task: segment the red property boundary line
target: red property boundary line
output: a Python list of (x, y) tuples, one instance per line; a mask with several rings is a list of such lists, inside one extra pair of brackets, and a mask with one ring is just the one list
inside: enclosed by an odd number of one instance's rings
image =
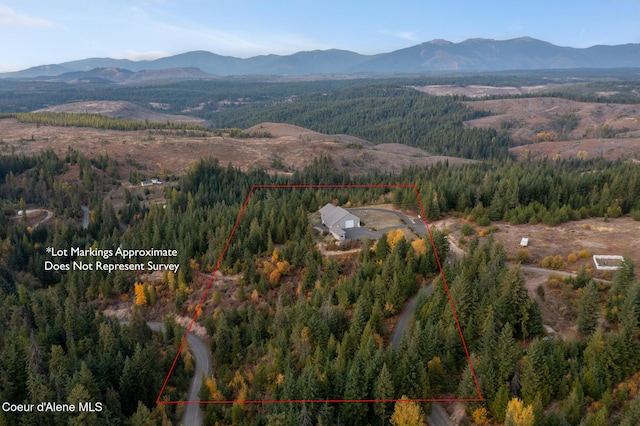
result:
[(412, 188), (416, 195), (423, 221), (427, 231), (454, 318), (462, 342), (469, 367), (478, 393), (478, 397), (470, 398), (399, 399), (377, 400), (365, 399), (350, 400), (340, 399), (316, 399), (312, 400), (304, 399), (274, 400), (246, 400), (241, 402), (245, 404), (288, 403), (382, 403), (405, 402), (466, 402), (483, 400), (479, 385), (451, 296), (444, 273), (426, 217), (421, 199), (416, 184), (297, 184), (253, 185), (249, 191), (215, 267), (208, 281), (204, 292), (186, 332), (175, 358), (156, 399), (156, 404), (161, 405), (223, 404), (233, 404), (239, 402), (235, 400), (213, 401), (161, 401), (161, 397), (174, 370), (178, 359), (187, 341), (188, 336), (204, 302), (215, 277), (233, 237), (251, 196), (256, 189), (312, 189), (333, 188), (337, 189), (354, 188)]

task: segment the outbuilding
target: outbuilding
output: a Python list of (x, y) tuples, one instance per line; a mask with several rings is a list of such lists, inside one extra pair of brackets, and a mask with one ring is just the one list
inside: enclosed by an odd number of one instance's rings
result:
[(359, 217), (348, 211), (340, 207), (328, 203), (319, 210), (321, 217), (322, 223), (329, 228), (335, 227), (343, 229), (348, 229), (358, 227), (360, 227), (360, 221)]

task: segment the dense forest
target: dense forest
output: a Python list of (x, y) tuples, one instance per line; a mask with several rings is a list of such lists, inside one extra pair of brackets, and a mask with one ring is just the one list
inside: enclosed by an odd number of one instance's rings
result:
[[(313, 226), (315, 214), (326, 203), (351, 207), (391, 203), (399, 210), (424, 215), (429, 222), (453, 216), (489, 229), (500, 223), (556, 226), (564, 222), (596, 217), (606, 222), (625, 215), (640, 221), (640, 170), (635, 162), (586, 159), (515, 162), (507, 151), (514, 143), (499, 130), (466, 128), (465, 121), (488, 114), (466, 108), (458, 97), (434, 97), (415, 91), (411, 85), (444, 84), (526, 85), (573, 81), (542, 95), (597, 102), (637, 102), (638, 81), (634, 70), (616, 70), (611, 81), (592, 80), (601, 71), (513, 73), (287, 82), (258, 77), (124, 86), (101, 83), (0, 82), (0, 119), (13, 117), (41, 125), (84, 126), (116, 130), (151, 129), (193, 135), (260, 136), (240, 131), (263, 121), (287, 122), (329, 134), (345, 133), (379, 143), (395, 142), (480, 161), (454, 168), (446, 162), (427, 168), (412, 167), (395, 174), (350, 175), (329, 157), (317, 158), (311, 166), (284, 175), (270, 174), (260, 169), (240, 170), (210, 157), (194, 163), (187, 172), (151, 192), (138, 186), (140, 171), (130, 171), (130, 182), (122, 182), (122, 164), (106, 152), (91, 158), (71, 146), (63, 155), (52, 152), (0, 155), (0, 322), (0, 403), (24, 404), (42, 401), (102, 403), (102, 412), (0, 412), (0, 424), (178, 425), (185, 407), (155, 403), (161, 388), (163, 401), (183, 401), (194, 372), (194, 358), (188, 347), (177, 355), (185, 333), (179, 319), (196, 317), (215, 366), (199, 391), (206, 425), (416, 425), (433, 407), (428, 400), (464, 398), (468, 424), (569, 425), (640, 424), (639, 368), (640, 282), (628, 257), (608, 282), (594, 280), (586, 269), (559, 284), (570, 288), (576, 303), (576, 339), (547, 336), (538, 304), (528, 296), (523, 270), (493, 235), (467, 236), (464, 254), (449, 252), (449, 230), (432, 230), (430, 237), (389, 232), (377, 239), (350, 242), (343, 253), (322, 251), (323, 233)], [(83, 114), (24, 113), (47, 105), (86, 100), (126, 100), (148, 108), (151, 102), (168, 105), (168, 113), (189, 113), (207, 119), (215, 128), (130, 121)], [(44, 264), (90, 260), (88, 256), (66, 254), (54, 257), (46, 248), (172, 249), (176, 258), (134, 256), (129, 262), (175, 262), (180, 268), (147, 277), (132, 271), (47, 270)], [(199, 311), (199, 298), (220, 258), (219, 274)], [(105, 309), (127, 305), (128, 321), (105, 315)], [(391, 336), (401, 313), (410, 318), (402, 336)], [(30, 217), (32, 209), (44, 210), (54, 218), (38, 224)], [(386, 184), (416, 184), (421, 204), (413, 189)], [(289, 184), (322, 184), (315, 187), (281, 188)], [(379, 400), (388, 402), (346, 403), (342, 400)], [(410, 404), (389, 402), (399, 399), (418, 401)], [(597, 93), (617, 91), (606, 99)]]
[[(638, 359), (636, 354), (640, 284), (629, 261), (615, 276), (612, 286), (600, 289), (586, 279), (581, 303), (594, 309), (602, 302), (614, 330), (603, 331), (585, 314), (580, 319), (585, 341), (545, 340), (538, 306), (527, 297), (522, 271), (508, 263), (503, 247), (492, 239), (470, 240), (468, 254), (458, 260), (447, 255), (448, 241), (443, 233), (432, 232), (447, 283), (442, 280), (430, 242), (387, 234), (377, 241), (365, 241), (356, 256), (325, 258), (316, 249), (317, 232), (310, 226), (309, 215), (328, 201), (355, 206), (376, 203), (386, 194), (401, 209), (418, 208), (411, 191), (376, 186), (352, 188), (255, 189), (223, 259), (221, 272), (240, 277), (228, 300), (213, 290), (208, 312), (200, 319), (209, 336), (215, 369), (199, 393), (203, 400), (236, 402), (205, 407), (206, 424), (388, 424), (397, 414), (393, 403), (349, 404), (311, 401), (409, 398), (419, 400), (450, 396), (478, 398), (478, 385), (484, 400), (467, 404), (469, 415), (482, 425), (483, 419), (503, 422), (519, 413), (535, 419), (536, 424), (602, 424), (608, 422), (635, 424), (640, 408), (636, 395)], [(132, 193), (118, 212), (102, 195), (112, 187), (114, 179), (108, 171), (119, 165), (107, 157), (92, 161), (70, 148), (65, 158), (46, 151), (35, 157), (3, 156), (0, 165), (3, 174), (0, 236), (3, 240), (0, 309), (5, 326), (0, 334), (1, 400), (24, 402), (45, 399), (104, 402), (107, 409), (99, 413), (57, 413), (53, 424), (137, 424), (177, 420), (176, 410), (154, 402), (184, 332), (168, 316), (165, 333), (153, 333), (144, 325), (143, 314), (161, 301), (170, 301), (175, 316), (193, 311), (189, 298), (200, 275), (212, 272), (252, 185), (298, 183), (347, 184), (416, 183), (429, 221), (451, 211), (467, 212), (481, 222), (505, 220), (515, 223), (556, 223), (583, 217), (636, 213), (639, 188), (638, 169), (627, 163), (600, 160), (482, 163), (461, 167), (436, 166), (429, 169), (410, 169), (397, 176), (373, 175), (355, 178), (335, 170), (329, 157), (290, 177), (268, 175), (259, 169), (246, 173), (208, 158), (195, 164), (187, 174), (165, 189), (166, 207), (148, 204)], [(51, 273), (43, 270), (43, 261), (52, 259), (45, 246), (111, 247), (177, 248), (181, 267), (177, 275), (165, 274), (158, 284), (138, 284), (135, 274), (73, 271)], [(13, 218), (17, 209), (30, 203), (50, 209), (60, 218), (53, 226), (29, 227)], [(94, 304), (125, 297), (134, 299), (134, 317), (129, 325), (102, 316)], [(398, 344), (389, 344), (390, 324), (408, 298), (418, 297), (413, 319), (404, 338)], [(180, 401), (193, 368), (187, 351), (180, 360), (162, 397)], [(2, 413), (4, 424), (35, 424), (44, 420), (42, 413)], [(82, 179), (73, 185), (60, 185), (56, 178), (74, 166), (82, 170)], [(474, 380), (449, 301), (450, 293), (478, 381)], [(80, 206), (85, 204), (93, 211), (87, 230), (79, 226)], [(263, 399), (308, 401), (301, 403), (259, 405), (248, 402)], [(429, 403), (416, 408), (429, 413)]]

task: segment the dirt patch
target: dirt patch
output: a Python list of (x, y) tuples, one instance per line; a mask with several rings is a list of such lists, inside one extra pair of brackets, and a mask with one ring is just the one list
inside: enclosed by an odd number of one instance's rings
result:
[[(206, 126), (208, 122), (201, 118), (183, 115), (175, 115), (156, 112), (125, 101), (85, 101), (59, 105), (54, 106), (38, 110), (33, 112), (79, 113), (94, 114), (104, 115), (115, 118), (140, 121), (161, 122), (188, 123)], [(160, 103), (155, 105), (163, 106)]]
[(405, 223), (392, 213), (376, 210), (357, 210), (353, 212), (360, 217), (362, 226), (372, 230), (377, 230), (397, 226), (403, 226)]
[(54, 212), (49, 210), (43, 209), (29, 209), (22, 213), (22, 215), (18, 214), (12, 218), (16, 221), (26, 221), (27, 226), (32, 227), (32, 228), (40, 224), (50, 222), (54, 217)]
[(573, 141), (566, 141), (544, 142), (516, 147), (509, 150), (518, 160), (531, 160), (544, 158), (559, 159), (564, 159), (579, 158), (583, 159), (592, 158), (605, 158), (610, 160), (634, 158), (640, 158), (640, 139), (636, 138), (617, 138), (613, 139), (588, 139)]
[(577, 331), (576, 322), (578, 305), (577, 305), (578, 297), (575, 290), (563, 282), (559, 277), (550, 279), (544, 274), (540, 274), (533, 272), (525, 271), (526, 286), (530, 298), (537, 302), (544, 325), (551, 328), (553, 332), (564, 339), (573, 340), (577, 340), (581, 337)]
[(510, 150), (520, 159), (560, 156), (562, 158), (576, 157), (585, 158), (600, 156), (611, 159), (634, 157), (640, 155), (640, 149), (637, 142), (640, 135), (640, 104), (611, 104), (579, 102), (558, 98), (526, 98), (524, 99), (504, 99), (464, 102), (470, 107), (487, 111), (491, 111), (494, 115), (464, 122), (466, 126), (477, 128), (493, 128), (507, 132), (516, 143), (527, 145)]
[[(527, 290), (531, 299), (537, 301), (544, 324), (549, 326), (562, 338), (575, 340), (581, 338), (576, 328), (577, 306), (580, 291), (563, 282), (565, 276), (576, 273), (583, 264), (596, 278), (610, 280), (613, 274), (608, 271), (597, 271), (591, 255), (596, 254), (617, 254), (629, 256), (636, 265), (640, 260), (640, 242), (637, 237), (640, 233), (640, 223), (624, 216), (604, 223), (602, 219), (595, 218), (566, 223), (555, 227), (550, 227), (543, 224), (531, 225), (512, 225), (500, 222), (492, 222), (493, 237), (502, 243), (509, 258), (514, 261), (518, 251), (522, 249), (520, 242), (523, 237), (529, 237), (528, 251), (532, 257), (523, 266)], [(449, 230), (450, 251), (456, 257), (463, 256), (467, 248), (466, 243), (461, 243), (461, 228), (465, 221), (461, 218), (450, 217), (430, 224), (434, 228)], [(545, 256), (562, 256), (563, 268), (557, 271), (540, 268), (540, 262)], [(569, 254), (577, 254), (583, 249), (589, 252), (589, 256), (582, 258), (578, 256), (575, 262), (568, 261)], [(488, 231), (489, 227), (478, 227), (474, 225), (476, 231)], [(463, 241), (468, 241), (469, 237), (465, 237)]]
[[(529, 243), (527, 249), (530, 254), (530, 259), (526, 264), (539, 266), (542, 259), (548, 256), (562, 256), (566, 271), (576, 272), (582, 264), (590, 265), (597, 277), (605, 279), (609, 278), (610, 273), (602, 272), (596, 272), (591, 256), (585, 259), (578, 259), (575, 263), (567, 260), (570, 253), (578, 254), (580, 250), (586, 249), (591, 255), (596, 254), (627, 255), (638, 265), (640, 261), (640, 223), (628, 217), (621, 217), (604, 222), (602, 218), (593, 218), (565, 223), (552, 227), (542, 224), (531, 225), (527, 224), (519, 225), (513, 225), (503, 222), (492, 222), (493, 237), (502, 243), (508, 256), (514, 260), (521, 247), (521, 238), (529, 238)], [(465, 220), (458, 218), (448, 218), (440, 221), (435, 221), (431, 225), (439, 228), (446, 227), (451, 231), (450, 238), (458, 243), (462, 235), (460, 230)], [(474, 225), (476, 232), (480, 229), (488, 232), (490, 227), (478, 227)], [(466, 250), (466, 246), (462, 244), (461, 249)]]
[(560, 84), (550, 84), (546, 85), (524, 86), (494, 86), (472, 85), (465, 86), (453, 85), (440, 85), (410, 86), (418, 91), (437, 96), (465, 96), (474, 98), (479, 97), (506, 95), (513, 95), (530, 94), (561, 86)]
[(222, 165), (230, 164), (243, 170), (262, 168), (273, 173), (289, 174), (311, 164), (320, 157), (331, 157), (334, 168), (357, 174), (369, 173), (374, 169), (383, 173), (396, 172), (407, 166), (425, 167), (446, 161), (451, 165), (466, 164), (474, 161), (452, 157), (430, 156), (428, 152), (412, 147), (400, 148), (394, 145), (373, 145), (367, 141), (343, 135), (324, 135), (294, 126), (266, 123), (261, 126), (255, 126), (247, 131), (265, 131), (279, 136), (271, 138), (233, 138), (225, 136), (215, 136), (211, 133), (201, 136), (178, 131), (119, 131), (84, 128), (44, 126), (19, 122), (14, 119), (0, 119), (0, 154), (20, 153), (33, 154), (50, 148), (60, 155), (65, 155), (69, 146), (91, 157), (107, 154), (121, 164), (119, 171), (121, 179), (128, 179), (131, 171), (141, 171), (146, 178), (161, 177), (167, 172), (176, 175), (183, 174), (195, 161), (212, 156), (217, 158)]

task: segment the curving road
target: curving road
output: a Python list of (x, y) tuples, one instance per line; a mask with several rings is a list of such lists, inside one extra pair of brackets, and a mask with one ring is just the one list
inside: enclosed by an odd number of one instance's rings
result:
[(34, 225), (33, 224), (34, 227), (42, 223), (47, 221), (53, 217), (54, 217), (54, 212), (50, 210), (46, 209), (31, 209), (24, 211), (28, 218), (28, 216), (39, 213), (43, 212), (47, 213), (45, 218), (40, 220)]
[[(208, 349), (208, 345), (194, 333), (190, 332), (187, 338), (187, 342), (195, 361), (194, 374), (188, 393), (188, 401), (199, 401), (199, 391), (202, 384), (202, 377), (208, 377), (211, 371), (212, 365), (211, 358)], [(183, 414), (180, 424), (186, 426), (202, 426), (204, 417), (199, 404), (186, 404), (186, 408)], [(147, 322), (147, 325), (154, 331), (165, 331), (165, 327), (164, 323), (154, 322)], [(120, 321), (121, 324), (128, 325), (130, 321)]]
[[(426, 295), (430, 295), (433, 291), (433, 285), (429, 284), (428, 286), (423, 287), (404, 305), (393, 330), (390, 336), (390, 345), (395, 349), (397, 349), (408, 326), (411, 317), (415, 309), (418, 298), (423, 291)], [(427, 418), (428, 424), (434, 426), (451, 426), (453, 423), (443, 406), (436, 402), (432, 402), (432, 413)]]
[(407, 328), (416, 306), (417, 300), (421, 293), (424, 293), (429, 296), (433, 291), (432, 283), (427, 286), (423, 287), (412, 297), (406, 302), (402, 309), (395, 326), (390, 336), (390, 345), (395, 349), (397, 349), (402, 339), (404, 332)]
[(83, 216), (82, 227), (83, 229), (87, 229), (89, 224), (89, 210), (88, 206), (81, 206), (81, 208), (83, 212)]

